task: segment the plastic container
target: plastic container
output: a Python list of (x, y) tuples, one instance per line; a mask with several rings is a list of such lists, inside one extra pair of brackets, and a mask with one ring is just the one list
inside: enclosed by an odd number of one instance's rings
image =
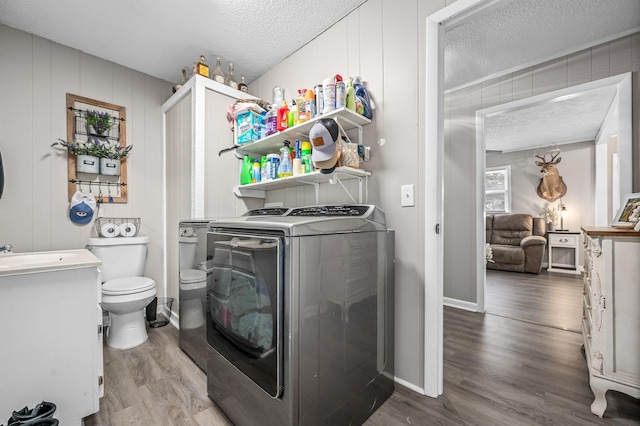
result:
[(324, 100), (323, 89), (322, 85), (316, 85), (314, 88), (314, 92), (316, 103), (316, 116), (321, 116), (324, 112)]
[(364, 116), (369, 119), (372, 119), (372, 114), (371, 103), (370, 98), (368, 92), (362, 83), (362, 80), (360, 76), (356, 76), (353, 83), (356, 97), (356, 102), (361, 101), (363, 110), (362, 112), (358, 111)]
[(258, 161), (254, 161), (252, 167), (252, 173), (251, 182), (253, 183), (257, 183), (261, 181), (261, 167), (259, 162)]
[(282, 131), (288, 128), (288, 115), (289, 109), (287, 105), (286, 101), (283, 101), (281, 106), (278, 108), (277, 117), (277, 129), (278, 131)]
[(285, 141), (283, 147), (279, 149), (281, 154), (280, 157), (280, 163), (277, 170), (277, 174), (278, 178), (284, 178), (289, 177), (293, 175), (293, 169), (291, 159), (290, 157), (291, 153), (289, 147), (289, 142)]
[(273, 107), (267, 112), (266, 117), (266, 121), (265, 126), (266, 136), (269, 136), (273, 134), (277, 133), (277, 108)]
[(317, 107), (315, 94), (313, 90), (309, 89), (307, 89), (305, 93), (305, 99), (307, 111), (307, 115), (309, 119), (315, 118), (317, 114), (317, 110), (316, 107)]
[(355, 95), (355, 90), (353, 84), (353, 80), (350, 76), (347, 83), (345, 95), (346, 99), (346, 108), (351, 110), (354, 111), (356, 110)]
[(267, 180), (273, 180), (278, 178), (278, 169), (280, 162), (280, 158), (279, 154), (269, 154), (267, 155), (268, 167), (268, 176)]
[(252, 174), (253, 160), (248, 157), (250, 156), (246, 155), (243, 158), (243, 162), (241, 171), (240, 176), (240, 185), (244, 185), (252, 183)]
[(336, 83), (335, 88), (335, 108), (338, 109), (346, 107), (346, 85), (342, 78), (339, 74), (335, 76)]
[(327, 78), (323, 80), (322, 88), (323, 90), (323, 114), (331, 111), (335, 110), (336, 96), (336, 83), (335, 78)]

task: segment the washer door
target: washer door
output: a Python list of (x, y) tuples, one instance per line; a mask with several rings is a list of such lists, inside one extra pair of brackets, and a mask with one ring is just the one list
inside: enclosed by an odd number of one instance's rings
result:
[(274, 398), (282, 393), (282, 342), (283, 280), (282, 276), (283, 260), (283, 238), (274, 236), (260, 236), (221, 232), (209, 232), (207, 245), (208, 257), (212, 259), (213, 269), (207, 281), (207, 339), (212, 348), (221, 355)]

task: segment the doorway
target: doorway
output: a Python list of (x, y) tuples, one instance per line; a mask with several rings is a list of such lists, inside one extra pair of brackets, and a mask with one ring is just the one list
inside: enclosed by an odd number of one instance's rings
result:
[[(561, 165), (563, 177), (570, 189), (562, 201), (570, 213), (569, 230), (579, 232), (581, 225), (608, 226), (620, 200), (632, 188), (631, 135), (631, 73), (615, 76), (483, 109), (476, 111), (477, 132), (477, 154), (479, 161), (477, 179), (482, 182), (484, 191), (484, 176), (487, 165), (510, 165), (515, 172), (512, 176), (513, 212), (538, 215), (546, 202), (535, 195), (535, 186), (538, 181), (538, 167), (533, 163), (535, 155), (550, 149), (567, 154)], [(486, 273), (478, 274), (478, 311), (486, 310), (495, 314), (496, 304), (487, 300), (487, 296), (496, 292), (510, 298), (519, 284), (528, 282), (533, 289), (538, 281), (553, 278), (543, 268), (543, 276), (538, 280), (513, 273), (500, 276), (492, 275), (492, 290), (488, 291)], [(543, 324), (579, 331), (579, 327), (570, 318), (550, 316), (546, 322), (543, 316), (531, 313), (524, 316)], [(580, 295), (576, 285), (559, 274), (556, 285), (564, 284), (565, 291)], [(478, 227), (484, 228), (484, 201), (478, 207)], [(499, 286), (508, 276), (512, 275), (516, 288), (511, 288)], [(484, 256), (484, 240), (478, 240), (478, 256)], [(540, 303), (541, 293), (537, 292), (532, 304)], [(520, 316), (532, 305), (521, 305)], [(576, 310), (568, 297), (567, 310)], [(511, 311), (505, 307), (496, 310), (502, 314)], [(521, 292), (525, 299), (528, 292), (524, 285)], [(584, 165), (590, 163), (593, 170), (585, 171)], [(487, 157), (487, 150), (500, 153)], [(591, 141), (575, 142), (586, 137)], [(508, 128), (512, 125), (523, 129)], [(575, 253), (581, 259), (583, 253)], [(613, 138), (617, 144), (610, 143)], [(624, 156), (623, 164), (619, 163)]]

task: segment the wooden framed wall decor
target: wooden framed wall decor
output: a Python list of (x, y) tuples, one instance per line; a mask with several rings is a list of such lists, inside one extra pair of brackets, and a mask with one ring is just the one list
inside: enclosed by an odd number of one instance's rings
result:
[[(126, 111), (124, 107), (67, 93), (66, 98), (67, 120), (67, 142), (82, 142), (93, 141), (102, 144), (110, 144), (126, 148)], [(111, 203), (127, 203), (127, 158), (120, 159), (120, 171), (119, 175), (97, 173), (86, 173), (77, 170), (77, 156), (68, 151), (68, 197), (70, 201), (75, 192), (79, 190), (83, 192), (93, 194), (98, 202)], [(108, 114), (112, 123), (111, 127), (104, 131), (94, 129), (87, 121), (87, 117), (96, 112), (103, 115)]]

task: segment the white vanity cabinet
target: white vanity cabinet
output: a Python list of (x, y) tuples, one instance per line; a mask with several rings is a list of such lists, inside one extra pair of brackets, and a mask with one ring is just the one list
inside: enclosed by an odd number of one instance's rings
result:
[(42, 400), (55, 403), (57, 407), (54, 417), (64, 426), (81, 426), (83, 418), (99, 411), (99, 399), (103, 394), (103, 344), (101, 299), (99, 266), (101, 261), (87, 250), (64, 250), (60, 251), (0, 255), (0, 409), (0, 424), (15, 411), (27, 406), (31, 409)]
[(640, 399), (640, 233), (627, 229), (597, 227), (583, 227), (585, 252), (582, 332), (585, 355), (588, 366), (590, 383), (595, 399), (591, 406), (592, 413), (602, 417), (607, 405), (605, 394), (609, 390), (615, 390)]

